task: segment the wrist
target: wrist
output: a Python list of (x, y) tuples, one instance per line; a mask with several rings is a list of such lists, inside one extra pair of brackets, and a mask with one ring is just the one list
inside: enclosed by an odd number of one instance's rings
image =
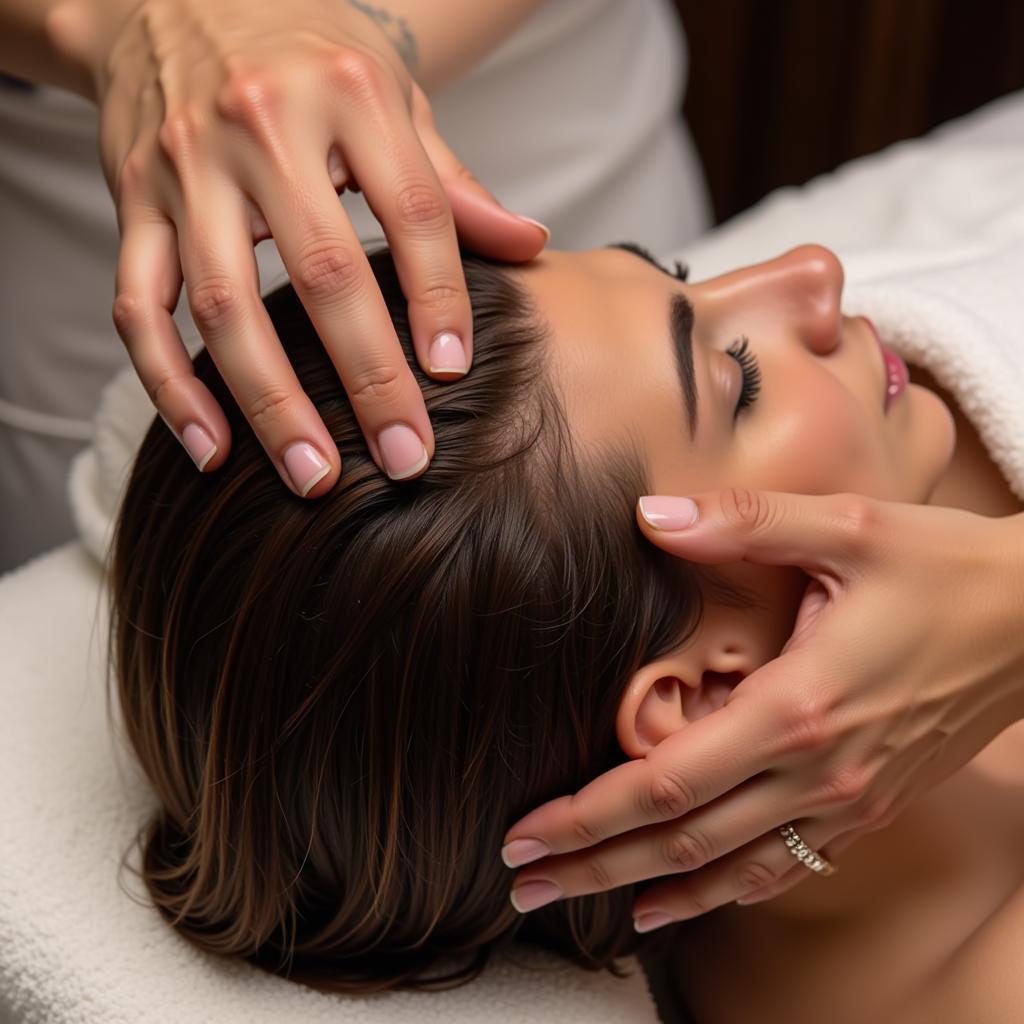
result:
[(46, 35), (59, 67), (58, 72), (64, 80), (54, 82), (98, 104), (109, 80), (108, 59), (112, 47), (129, 15), (140, 5), (141, 0), (58, 0), (48, 13), (45, 24)]

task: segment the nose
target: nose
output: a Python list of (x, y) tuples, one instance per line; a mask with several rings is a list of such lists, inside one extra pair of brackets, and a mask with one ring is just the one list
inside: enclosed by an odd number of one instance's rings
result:
[(716, 297), (731, 303), (739, 302), (753, 312), (756, 308), (762, 315), (769, 308), (773, 307), (788, 329), (786, 333), (797, 337), (814, 354), (824, 356), (833, 352), (840, 343), (840, 300), (844, 279), (842, 265), (834, 253), (824, 246), (808, 244), (794, 248), (774, 259), (735, 271), (718, 279), (721, 290), (716, 289)]
[(840, 340), (840, 301), (844, 280), (842, 265), (835, 253), (824, 246), (807, 244), (796, 247), (775, 260), (775, 287), (781, 291), (793, 317), (793, 324), (801, 339), (810, 351), (822, 356), (830, 354), (838, 347)]

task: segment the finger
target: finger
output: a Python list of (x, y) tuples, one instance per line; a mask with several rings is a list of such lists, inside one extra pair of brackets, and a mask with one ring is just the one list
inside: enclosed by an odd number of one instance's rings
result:
[(509, 262), (526, 262), (540, 253), (550, 239), (550, 230), (538, 221), (507, 211), (496, 199), (471, 173), (448, 146), (437, 130), (429, 103), (420, 88), (414, 83), (412, 101), (413, 121), (418, 135), (447, 195), (460, 242), (469, 248), (489, 257)]
[(508, 867), (520, 867), (550, 853), (561, 854), (583, 849), (622, 833), (686, 815), (768, 768), (778, 747), (774, 735), (782, 732), (782, 721), (767, 702), (752, 698), (735, 700), (658, 744), (645, 758), (632, 760), (610, 770), (571, 796), (555, 799), (530, 812), (507, 832), (501, 856)]
[(294, 287), (338, 373), (377, 465), (395, 480), (410, 479), (423, 473), (433, 452), (434, 439), (423, 396), (400, 343), (379, 286), (360, 243), (325, 172), (322, 159), (309, 158), (297, 163), (294, 178), (304, 183), (300, 190), (281, 173), (256, 197), (271, 230)]
[(454, 221), (444, 190), (414, 128), (402, 95), (396, 85), (383, 79), (375, 102), (363, 96), (342, 101), (340, 111), (349, 115), (347, 130), (338, 132), (342, 154), (385, 233), (408, 306), (409, 321), (419, 365), (430, 375), (451, 379), (467, 372), (472, 356), (472, 311), (465, 281)]
[(340, 471), (340, 460), (335, 443), (299, 382), (260, 297), (258, 271), (250, 239), (247, 214), (238, 191), (212, 171), (202, 175), (202, 186), (186, 190), (188, 205), (179, 229), (182, 264), (192, 316), (224, 381), (283, 480), (301, 497), (323, 494), (333, 486)]
[[(700, 872), (676, 877), (650, 886), (635, 902), (633, 911), (636, 930), (644, 932), (678, 921), (696, 917), (755, 892), (777, 884), (794, 870), (794, 857), (780, 833), (774, 828), (752, 842), (716, 861)], [(841, 830), (835, 824), (813, 819), (801, 819), (792, 824), (805, 843), (830, 862), (835, 856), (830, 843)], [(798, 862), (795, 866), (809, 876), (816, 873)], [(828, 884), (828, 877), (820, 873), (818, 884)]]
[(178, 301), (182, 282), (175, 228), (161, 213), (135, 205), (129, 200), (120, 208), (121, 242), (115, 280), (115, 298), (112, 313), (115, 326), (144, 387), (159, 414), (189, 454), (200, 473), (220, 468), (230, 452), (231, 436), (226, 416), (206, 386), (197, 377), (172, 315)]
[[(737, 905), (747, 906), (773, 899), (795, 888), (802, 882), (813, 876), (814, 872), (810, 871), (800, 863), (797, 863), (772, 884), (750, 892), (736, 900)], [(829, 841), (827, 858), (835, 864), (845, 850), (860, 837), (862, 831), (854, 829), (837, 836)]]
[(729, 488), (720, 491), (703, 493), (690, 498), (645, 495), (637, 503), (637, 520), (646, 537), (667, 552), (699, 563), (722, 564), (746, 560), (768, 565), (798, 566), (810, 572), (840, 579), (870, 554), (872, 541), (885, 533), (885, 503), (854, 494), (808, 495)]
[(724, 797), (680, 819), (642, 829), (611, 839), (592, 848), (544, 860), (521, 871), (515, 879), (511, 896), (513, 905), (520, 906), (517, 894), (523, 887), (542, 881), (554, 885), (563, 896), (577, 896), (603, 891), (665, 875), (696, 871), (775, 828), (789, 818), (796, 803), (793, 788), (768, 774), (739, 787)]

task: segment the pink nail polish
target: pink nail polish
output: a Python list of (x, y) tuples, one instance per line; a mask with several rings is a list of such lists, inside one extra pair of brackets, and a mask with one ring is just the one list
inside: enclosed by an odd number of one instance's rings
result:
[(217, 447), (207, 432), (200, 425), (190, 422), (183, 430), (181, 434), (181, 442), (188, 452), (201, 473), (216, 453)]
[(533, 838), (514, 839), (501, 849), (501, 857), (506, 866), (510, 868), (517, 868), (548, 855), (552, 852), (547, 844), (540, 840)]
[(550, 229), (540, 222), (532, 218), (517, 214), (518, 219), (539, 229), (545, 234), (545, 244), (550, 241), (551, 235)]
[(634, 928), (637, 933), (645, 933), (672, 923), (678, 919), (669, 914), (664, 912), (653, 911), (643, 914), (634, 920)]
[(387, 426), (378, 434), (377, 441), (382, 461), (387, 475), (393, 480), (403, 480), (416, 474), (426, 465), (429, 460), (424, 446), (418, 435), (407, 425), (399, 423)]
[(315, 448), (307, 442), (298, 442), (288, 447), (284, 452), (283, 459), (287, 471), (295, 487), (303, 497), (329, 472), (330, 467)]
[(768, 894), (759, 894), (755, 893), (738, 899), (735, 901), (738, 906), (750, 906), (773, 898)]
[(510, 900), (515, 908), (519, 913), (526, 913), (540, 908), (558, 899), (562, 894), (561, 888), (551, 881), (538, 880), (521, 884), (512, 890), (510, 894)]
[(642, 515), (649, 525), (661, 531), (675, 531), (689, 528), (697, 522), (699, 511), (695, 502), (688, 498), (671, 496), (644, 496), (639, 499)]
[(466, 374), (468, 367), (465, 350), (458, 335), (450, 331), (446, 331), (437, 335), (430, 347), (428, 355), (428, 364), (430, 372)]

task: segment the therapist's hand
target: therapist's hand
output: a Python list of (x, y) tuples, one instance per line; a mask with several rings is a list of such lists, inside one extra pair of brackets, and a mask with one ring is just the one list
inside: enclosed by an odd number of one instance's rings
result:
[(686, 499), (645, 498), (637, 519), (648, 539), (672, 554), (706, 564), (749, 562), (800, 567), (811, 577), (791, 637), (779, 657), (753, 672), (737, 686), (724, 706), (663, 741), (645, 757), (620, 765), (577, 792), (534, 809), (508, 831), (503, 856), (512, 867), (550, 851), (555, 856), (533, 862), (513, 880), (520, 907), (555, 893), (535, 883), (553, 883), (562, 896), (575, 896), (670, 874), (641, 893), (633, 908), (639, 931), (689, 917), (742, 898), (775, 896), (813, 874), (791, 856), (775, 828), (791, 821), (804, 840), (832, 860), (861, 834), (884, 827), (916, 796), (962, 767), (1003, 729), (1024, 715), (1024, 514), (996, 520), (954, 509), (882, 502), (851, 495), (817, 496), (728, 490), (696, 496), (697, 522)]
[(452, 379), (467, 371), (472, 355), (472, 317), (456, 238), (488, 256), (513, 261), (530, 259), (547, 243), (545, 229), (504, 210), (467, 172), (437, 133), (428, 103), (388, 36), (360, 4), (333, 0), (105, 0), (92, 5), (87, 27), (59, 21), (51, 31), (69, 36), (92, 69), (101, 117), (101, 162), (116, 205), (121, 238), (113, 316), (135, 368), (161, 416), (203, 469), (216, 469), (226, 460), (231, 441), (226, 417), (207, 389), (197, 379), (172, 317), (184, 277), (190, 309), (212, 358), (282, 478), (299, 496), (319, 496), (334, 486), (341, 468), (337, 449), (292, 369), (260, 300), (254, 242), (273, 236), (293, 285), (340, 375), (376, 463), (396, 480), (423, 472), (435, 446), (424, 400), (403, 352), (365, 255), (336, 194), (346, 187), (361, 189), (384, 228), (406, 296), (418, 362), (435, 379)]

